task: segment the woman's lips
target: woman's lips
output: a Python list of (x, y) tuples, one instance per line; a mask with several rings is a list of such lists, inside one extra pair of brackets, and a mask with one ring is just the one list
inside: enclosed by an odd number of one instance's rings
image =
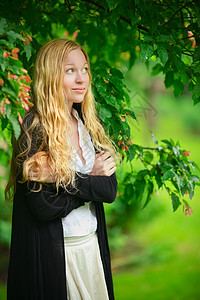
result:
[(75, 88), (71, 90), (81, 93), (85, 91), (85, 88)]

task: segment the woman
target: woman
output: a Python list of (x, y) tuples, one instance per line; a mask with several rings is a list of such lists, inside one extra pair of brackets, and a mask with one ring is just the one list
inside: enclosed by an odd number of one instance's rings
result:
[(91, 78), (89, 60), (85, 50), (76, 42), (64, 39), (55, 39), (44, 45), (40, 50), (36, 59), (33, 92), (34, 107), (25, 117), (22, 128), (22, 134), (14, 146), (10, 178), (6, 191), (7, 199), (14, 186), (13, 214), (10, 259), (8, 274), (8, 300), (28, 299), (41, 300), (77, 300), (81, 299), (90, 300), (114, 299), (110, 260), (103, 206), (103, 202), (112, 203), (116, 195), (117, 183), (115, 173), (116, 167), (113, 158), (116, 157), (114, 147), (104, 131), (97, 117), (91, 89)]

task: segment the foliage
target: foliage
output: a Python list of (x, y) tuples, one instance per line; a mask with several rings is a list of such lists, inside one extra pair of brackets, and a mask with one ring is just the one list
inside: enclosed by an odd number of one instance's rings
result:
[(125, 85), (123, 75), (119, 68), (125, 65), (130, 69), (139, 57), (148, 67), (153, 57), (157, 62), (152, 71), (153, 77), (161, 72), (165, 75), (165, 84), (166, 88), (174, 87), (174, 94), (177, 98), (187, 88), (191, 93), (195, 105), (200, 101), (200, 46), (199, 30), (200, 24), (199, 14), (200, 10), (195, 1), (158, 1), (134, 0), (122, 1), (104, 0), (100, 1), (94, 0), (70, 0), (66, 1), (58, 0), (41, 1), (33, 0), (29, 1), (19, 0), (0, 3), (0, 67), (1, 125), (2, 135), (9, 149), (11, 132), (13, 128), (16, 137), (19, 136), (24, 109), (28, 110), (31, 103), (30, 79), (33, 75), (32, 71), (36, 52), (43, 43), (51, 38), (64, 37), (76, 40), (85, 47), (90, 56), (93, 78), (93, 90), (97, 103), (97, 109), (107, 131), (119, 148), (121, 156), (132, 164), (133, 159), (140, 159), (145, 168), (137, 172), (132, 171), (120, 180), (119, 191), (119, 200), (126, 211), (128, 205), (135, 205), (135, 202), (142, 201), (144, 207), (148, 204), (154, 191), (162, 187), (166, 188), (171, 198), (174, 212), (182, 203), (186, 210), (190, 209), (189, 204), (183, 198), (187, 192), (193, 198), (195, 185), (199, 185), (199, 178), (193, 174), (197, 165), (188, 159), (188, 152), (182, 149), (179, 144), (170, 139), (163, 140), (160, 146), (152, 133), (155, 147), (151, 148), (133, 144), (130, 138), (130, 129), (128, 121), (135, 118), (135, 114), (129, 107), (130, 102), (129, 91)]

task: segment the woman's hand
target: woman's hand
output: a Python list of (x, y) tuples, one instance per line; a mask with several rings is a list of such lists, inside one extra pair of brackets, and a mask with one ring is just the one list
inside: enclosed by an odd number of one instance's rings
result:
[(115, 162), (114, 161), (112, 157), (111, 157), (109, 152), (104, 152), (106, 153), (101, 152), (97, 154), (96, 153), (94, 165), (92, 170), (90, 174), (91, 175), (92, 175), (111, 176), (116, 170)]

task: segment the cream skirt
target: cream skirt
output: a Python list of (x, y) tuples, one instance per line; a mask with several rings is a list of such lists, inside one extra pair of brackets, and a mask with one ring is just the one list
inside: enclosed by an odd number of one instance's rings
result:
[(67, 290), (68, 296), (68, 300), (109, 300), (104, 274), (100, 253), (97, 237), (96, 233), (92, 233), (88, 235), (80, 237), (70, 237), (64, 238), (65, 251), (66, 267)]

